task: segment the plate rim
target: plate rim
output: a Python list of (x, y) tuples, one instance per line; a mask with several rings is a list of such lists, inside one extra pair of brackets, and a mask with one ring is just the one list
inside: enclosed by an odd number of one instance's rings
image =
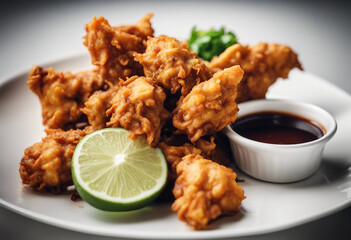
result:
[[(15, 205), (0, 198), (0, 206), (1, 206), (22, 216), (53, 226), (78, 232), (109, 237), (122, 237), (130, 239), (165, 239), (163, 235), (156, 233), (138, 231), (137, 234), (135, 232), (121, 231), (117, 234), (114, 232), (104, 232), (100, 227), (87, 227), (82, 224), (73, 223), (68, 224), (63, 220), (41, 214)], [(229, 231), (222, 232), (212, 231), (197, 231), (181, 233), (181, 234), (167, 238), (166, 239), (185, 239), (189, 238), (196, 239), (212, 239), (213, 237), (220, 238), (236, 237), (251, 236), (261, 234), (270, 233), (295, 227), (321, 218), (332, 214), (347, 208), (347, 207), (351, 206), (351, 200), (349, 200), (325, 210), (324, 212), (318, 212), (298, 221), (294, 221), (290, 220), (288, 223), (267, 227), (255, 228), (258, 230), (245, 231), (233, 233)]]

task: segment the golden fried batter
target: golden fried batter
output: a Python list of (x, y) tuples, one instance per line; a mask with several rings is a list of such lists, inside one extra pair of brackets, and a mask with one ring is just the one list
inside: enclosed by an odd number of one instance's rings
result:
[(183, 159), (177, 166), (177, 171), (178, 177), (174, 185), (173, 193), (176, 199), (171, 208), (177, 213), (180, 220), (185, 222), (195, 229), (206, 229), (209, 222), (215, 219), (221, 215), (225, 215), (232, 214), (238, 211), (238, 208), (244, 198), (244, 192), (240, 186), (236, 183), (236, 175), (231, 168), (228, 168), (206, 159), (199, 155), (186, 155)]
[[(229, 166), (230, 161), (226, 153), (221, 152), (223, 151), (222, 146), (217, 146), (215, 142), (215, 137), (211, 136), (209, 141), (201, 138), (194, 143), (189, 142), (186, 136), (179, 135), (168, 138), (163, 138), (157, 147), (160, 147), (165, 155), (165, 156), (170, 167), (169, 174), (172, 179), (176, 179), (176, 169), (177, 165), (181, 162), (183, 157), (190, 154), (200, 155), (206, 158), (225, 166)], [(221, 142), (221, 138), (217, 137), (217, 141)]]
[(201, 81), (209, 79), (212, 75), (212, 71), (206, 67), (206, 66), (196, 54), (189, 49), (186, 42), (180, 42), (173, 38), (162, 35), (158, 37), (148, 39), (147, 43), (147, 47), (144, 54), (136, 54), (135, 56), (136, 60), (140, 62), (144, 69), (145, 76), (157, 81), (158, 84), (169, 90), (174, 94), (181, 89), (182, 96), (188, 94), (192, 88), (194, 86)]
[(190, 154), (201, 155), (202, 151), (194, 146), (192, 143), (185, 143), (184, 145), (178, 146), (171, 146), (164, 142), (160, 142), (158, 147), (160, 147), (165, 155), (165, 156), (170, 167), (169, 172), (170, 177), (174, 179), (176, 178), (176, 169), (177, 165), (181, 162), (183, 157)]
[(144, 42), (146, 41), (147, 36), (153, 36), (153, 30), (150, 21), (152, 14), (149, 14), (144, 17), (134, 26), (122, 26), (112, 27), (104, 17), (94, 17), (86, 26), (86, 34), (84, 43), (90, 52), (93, 64), (99, 66), (100, 72), (103, 79), (114, 83), (118, 83), (120, 78), (125, 79), (130, 76), (135, 75), (143, 76), (143, 70), (141, 65), (135, 61), (133, 56), (136, 52), (140, 53), (144, 52), (145, 48)]
[(214, 141), (214, 136), (211, 136), (210, 139), (210, 141), (208, 141), (202, 138), (198, 139), (195, 143), (195, 146), (199, 149), (200, 149), (203, 154), (200, 154), (205, 157), (209, 157), (213, 154), (216, 147), (216, 145)]
[(93, 93), (85, 103), (85, 107), (81, 111), (86, 115), (88, 119), (89, 125), (93, 127), (95, 130), (105, 128), (108, 121), (108, 117), (106, 113), (106, 112), (111, 106), (111, 102), (119, 86), (110, 84), (110, 88), (105, 91), (100, 90)]
[(222, 54), (217, 57), (214, 57), (208, 65), (212, 70), (217, 71), (236, 65), (239, 65), (244, 71), (244, 76), (239, 86), (237, 101), (238, 103), (254, 99), (264, 98), (269, 87), (279, 78), (287, 78), (291, 69), (296, 68), (302, 69), (301, 65), (298, 60), (297, 54), (290, 48), (284, 45), (276, 44), (261, 43), (251, 46), (243, 46), (239, 44), (236, 44), (226, 49)]
[(135, 35), (145, 40), (146, 40), (148, 36), (153, 36), (154, 32), (150, 20), (153, 16), (153, 15), (154, 14), (150, 13), (148, 14), (147, 14), (141, 18), (139, 20), (135, 25), (126, 25), (114, 26), (113, 28), (114, 30), (124, 32), (133, 35)]
[(84, 103), (94, 91), (101, 88), (104, 83), (102, 79), (95, 70), (82, 72), (75, 74), (68, 72), (63, 73), (61, 72), (56, 72), (51, 68), (46, 70), (36, 65), (30, 72), (27, 84), (29, 88), (39, 97), (41, 103), (42, 109), (43, 124), (48, 126), (50, 128), (67, 128), (67, 125), (75, 124), (80, 119), (82, 114), (81, 109), (84, 105)]
[(112, 105), (110, 109), (108, 109), (107, 114), (111, 117), (109, 122), (106, 125), (110, 127), (122, 127), (129, 130), (129, 136), (133, 139), (140, 135), (144, 135), (149, 145), (154, 147), (158, 144), (162, 127), (166, 120), (170, 115), (170, 113), (164, 109), (163, 104), (166, 96), (162, 88), (156, 85), (149, 78), (134, 76), (125, 82), (121, 82), (120, 87), (112, 100)]
[(177, 107), (174, 111), (173, 124), (179, 131), (187, 134), (190, 141), (193, 142), (197, 141), (200, 137), (209, 134), (213, 134), (223, 129), (227, 125), (235, 121), (238, 110), (235, 100), (237, 95), (238, 85), (243, 76), (243, 72), (239, 66), (234, 66), (216, 73), (210, 80), (201, 83), (195, 86), (185, 98), (181, 99)]
[(27, 184), (35, 190), (42, 191), (46, 190), (55, 193), (59, 193), (72, 183), (71, 170), (71, 161), (75, 147), (81, 138), (92, 131), (92, 128), (88, 127), (83, 130), (74, 130), (64, 131), (60, 129), (46, 129), (47, 136), (42, 139), (42, 142), (39, 142), (25, 149), (20, 165), (19, 171), (23, 184)]
[(201, 155), (207, 157), (213, 156), (215, 151), (216, 145), (214, 142), (214, 137), (212, 136), (210, 137), (210, 141), (204, 140), (206, 139), (201, 138), (194, 143), (191, 143), (188, 139), (186, 135), (171, 135), (173, 136), (166, 138), (164, 136), (158, 146), (162, 149), (165, 155), (168, 162), (171, 166), (172, 171), (176, 172), (176, 167), (183, 157), (189, 154)]

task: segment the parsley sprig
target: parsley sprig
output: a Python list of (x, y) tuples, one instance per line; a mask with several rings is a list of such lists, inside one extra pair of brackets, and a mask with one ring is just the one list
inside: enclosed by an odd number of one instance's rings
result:
[(205, 60), (209, 61), (215, 56), (217, 56), (222, 53), (225, 49), (234, 44), (237, 43), (237, 39), (234, 33), (225, 31), (224, 27), (220, 28), (219, 30), (211, 29), (208, 31), (198, 30), (197, 31), (195, 25), (192, 29), (190, 39), (188, 40), (188, 44), (191, 50), (195, 51), (198, 55), (200, 57)]

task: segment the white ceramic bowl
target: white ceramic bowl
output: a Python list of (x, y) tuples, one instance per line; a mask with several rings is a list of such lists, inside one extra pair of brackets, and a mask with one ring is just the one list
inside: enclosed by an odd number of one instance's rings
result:
[(240, 111), (237, 118), (258, 112), (267, 111), (274, 111), (293, 114), (315, 121), (324, 128), (325, 134), (320, 138), (316, 140), (299, 144), (272, 144), (264, 143), (248, 139), (236, 133), (229, 125), (224, 129), (224, 133), (228, 136), (237, 166), (246, 173), (251, 176), (258, 179), (270, 182), (282, 183), (298, 181), (308, 177), (314, 173), (319, 168), (322, 154), (325, 145), (332, 137), (336, 133), (337, 125), (335, 119), (327, 112), (319, 107), (311, 104), (296, 101), (284, 100), (265, 100), (255, 100), (239, 104)]

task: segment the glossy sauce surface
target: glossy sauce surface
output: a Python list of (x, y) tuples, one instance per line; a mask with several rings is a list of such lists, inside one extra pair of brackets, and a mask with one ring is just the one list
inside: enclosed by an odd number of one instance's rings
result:
[(324, 131), (318, 126), (310, 120), (297, 116), (279, 112), (260, 112), (238, 118), (235, 123), (231, 125), (232, 129), (240, 135), (249, 139), (264, 143), (279, 144), (296, 144), (308, 142), (318, 139), (324, 135)]

